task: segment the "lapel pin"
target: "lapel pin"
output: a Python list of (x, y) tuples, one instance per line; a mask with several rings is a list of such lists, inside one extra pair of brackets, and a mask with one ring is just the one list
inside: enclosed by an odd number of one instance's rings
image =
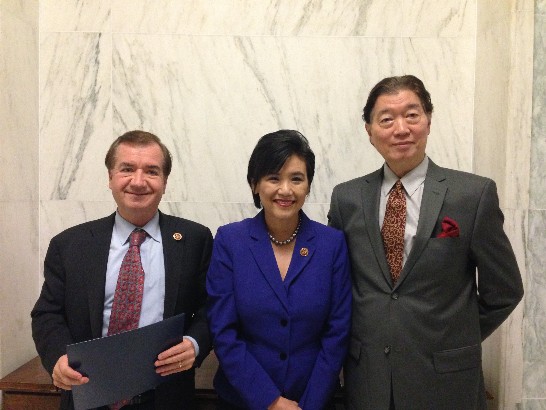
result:
[(177, 241), (180, 241), (183, 237), (181, 233), (176, 232), (176, 233), (173, 234), (173, 239)]
[(304, 257), (308, 256), (309, 252), (308, 248), (303, 247), (303, 248), (300, 249), (300, 255)]

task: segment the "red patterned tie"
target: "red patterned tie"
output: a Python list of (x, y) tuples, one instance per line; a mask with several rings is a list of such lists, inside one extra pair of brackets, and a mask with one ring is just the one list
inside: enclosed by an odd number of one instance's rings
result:
[[(137, 228), (131, 234), (129, 248), (123, 259), (119, 273), (113, 302), (107, 336), (138, 328), (142, 303), (144, 284), (144, 272), (141, 261), (140, 254), (140, 247), (147, 235), (145, 231)], [(109, 405), (110, 409), (117, 410), (130, 402), (128, 399)]]
[(406, 200), (401, 181), (398, 180), (391, 191), (387, 202), (385, 215), (383, 225), (381, 231), (387, 260), (391, 273), (393, 284), (396, 284), (401, 272), (403, 264), (404, 242), (404, 236), (406, 220)]

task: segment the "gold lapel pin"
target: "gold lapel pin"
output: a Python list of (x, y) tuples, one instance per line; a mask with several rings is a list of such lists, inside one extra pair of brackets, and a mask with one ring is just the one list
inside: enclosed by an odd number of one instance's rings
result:
[(300, 249), (300, 255), (304, 257), (308, 256), (309, 252), (308, 248), (303, 247), (303, 248)]
[(183, 237), (181, 233), (176, 232), (176, 233), (173, 234), (173, 239), (177, 241), (180, 241)]

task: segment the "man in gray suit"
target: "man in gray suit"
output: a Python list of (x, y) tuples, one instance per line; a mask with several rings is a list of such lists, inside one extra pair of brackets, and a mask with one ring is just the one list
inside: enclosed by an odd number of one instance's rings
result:
[[(486, 409), (485, 394), (481, 364), (481, 344), (509, 315), (523, 296), (522, 281), (513, 251), (503, 228), (503, 215), (500, 209), (495, 183), (490, 179), (437, 166), (425, 153), (433, 108), (429, 93), (419, 78), (408, 76), (384, 78), (371, 91), (364, 109), (363, 119), (371, 143), (385, 159), (384, 167), (368, 175), (340, 184), (334, 188), (328, 217), (330, 225), (345, 231), (352, 264), (353, 298), (352, 334), (348, 358), (345, 364), (345, 390), (348, 409), (389, 409)], [(400, 198), (390, 201), (397, 185)], [(395, 245), (396, 238), (400, 239), (398, 252)]]

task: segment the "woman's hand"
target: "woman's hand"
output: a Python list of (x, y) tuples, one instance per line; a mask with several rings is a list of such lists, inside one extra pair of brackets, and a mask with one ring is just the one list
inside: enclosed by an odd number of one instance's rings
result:
[(301, 410), (297, 402), (287, 399), (281, 396), (279, 396), (268, 408), (268, 410)]

